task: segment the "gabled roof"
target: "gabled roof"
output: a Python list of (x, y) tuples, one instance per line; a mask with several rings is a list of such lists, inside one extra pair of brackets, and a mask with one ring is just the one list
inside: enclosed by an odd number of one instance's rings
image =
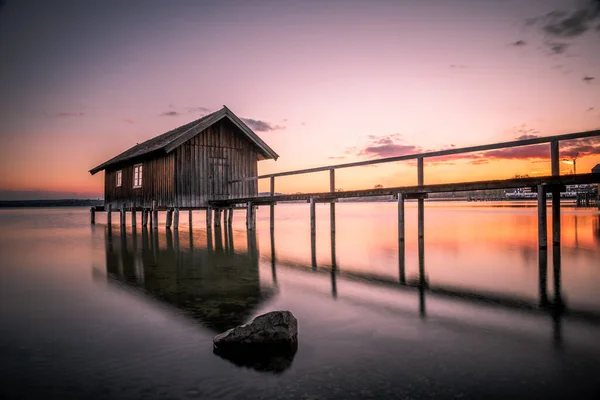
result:
[(224, 118), (228, 118), (247, 138), (255, 144), (258, 149), (262, 159), (272, 159), (277, 160), (278, 154), (272, 149), (257, 135), (239, 118), (224, 105), (223, 108), (208, 115), (148, 140), (133, 147), (94, 168), (89, 171), (92, 175), (112, 165), (151, 153), (163, 151), (166, 155), (196, 135)]
[(592, 168), (592, 173), (600, 173), (600, 164), (598, 164)]

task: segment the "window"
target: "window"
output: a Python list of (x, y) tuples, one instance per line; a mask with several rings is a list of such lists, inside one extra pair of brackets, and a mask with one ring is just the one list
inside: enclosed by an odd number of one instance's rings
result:
[(116, 186), (119, 187), (122, 185), (122, 170), (120, 170), (116, 172)]
[(133, 186), (134, 188), (138, 188), (142, 186), (142, 164), (136, 164), (138, 165), (134, 165), (134, 173)]

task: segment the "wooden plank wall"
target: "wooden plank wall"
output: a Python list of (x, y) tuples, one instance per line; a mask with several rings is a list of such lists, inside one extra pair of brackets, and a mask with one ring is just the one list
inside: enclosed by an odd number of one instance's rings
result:
[(175, 151), (175, 178), (176, 206), (183, 207), (202, 207), (208, 205), (208, 200), (219, 199), (225, 199), (257, 195), (257, 181), (229, 183), (229, 180), (252, 176), (256, 176), (257, 170), (258, 155), (254, 146), (229, 120), (224, 120), (203, 131), (179, 147)]
[[(136, 207), (151, 207), (153, 200), (156, 200), (158, 207), (174, 206), (175, 197), (174, 188), (174, 163), (175, 155), (172, 153), (170, 154), (143, 161), (142, 184), (142, 188), (133, 188), (133, 166), (138, 162), (115, 169), (105, 171), (105, 205), (111, 204), (113, 209), (121, 207), (124, 202), (129, 206), (132, 200)], [(120, 187), (116, 187), (116, 175), (119, 168), (122, 172), (122, 183)]]

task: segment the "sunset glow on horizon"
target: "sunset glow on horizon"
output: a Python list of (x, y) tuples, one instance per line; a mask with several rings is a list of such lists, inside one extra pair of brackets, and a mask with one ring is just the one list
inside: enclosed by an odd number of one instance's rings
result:
[[(134, 145), (206, 115), (226, 105), (280, 155), (279, 159), (258, 162), (259, 174), (263, 174), (458, 147), (509, 141), (524, 137), (543, 136), (600, 129), (600, 2), (594, 0), (510, 1), (501, 2), (449, 1), (310, 1), (286, 2), (202, 1), (57, 2), (7, 1), (0, 4), (0, 198), (103, 197), (104, 172), (91, 176), (88, 171)], [(425, 161), (425, 183), (437, 183), (510, 178), (516, 175), (550, 175), (549, 144), (434, 159)], [(416, 184), (416, 165), (409, 161), (336, 171), (336, 187), (344, 190)], [(600, 160), (600, 138), (592, 138), (561, 144), (561, 174), (573, 173), (572, 159), (577, 154), (577, 173), (588, 173)], [(327, 191), (329, 183), (327, 172), (277, 178), (275, 191), (287, 193)], [(258, 191), (268, 191), (268, 180), (261, 180)]]

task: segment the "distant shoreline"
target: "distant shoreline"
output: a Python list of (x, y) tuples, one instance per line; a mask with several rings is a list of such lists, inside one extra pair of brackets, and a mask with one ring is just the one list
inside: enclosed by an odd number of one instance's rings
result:
[(0, 208), (28, 208), (51, 207), (84, 207), (99, 206), (104, 204), (104, 200), (78, 199), (60, 199), (58, 200), (6, 200), (0, 201)]

